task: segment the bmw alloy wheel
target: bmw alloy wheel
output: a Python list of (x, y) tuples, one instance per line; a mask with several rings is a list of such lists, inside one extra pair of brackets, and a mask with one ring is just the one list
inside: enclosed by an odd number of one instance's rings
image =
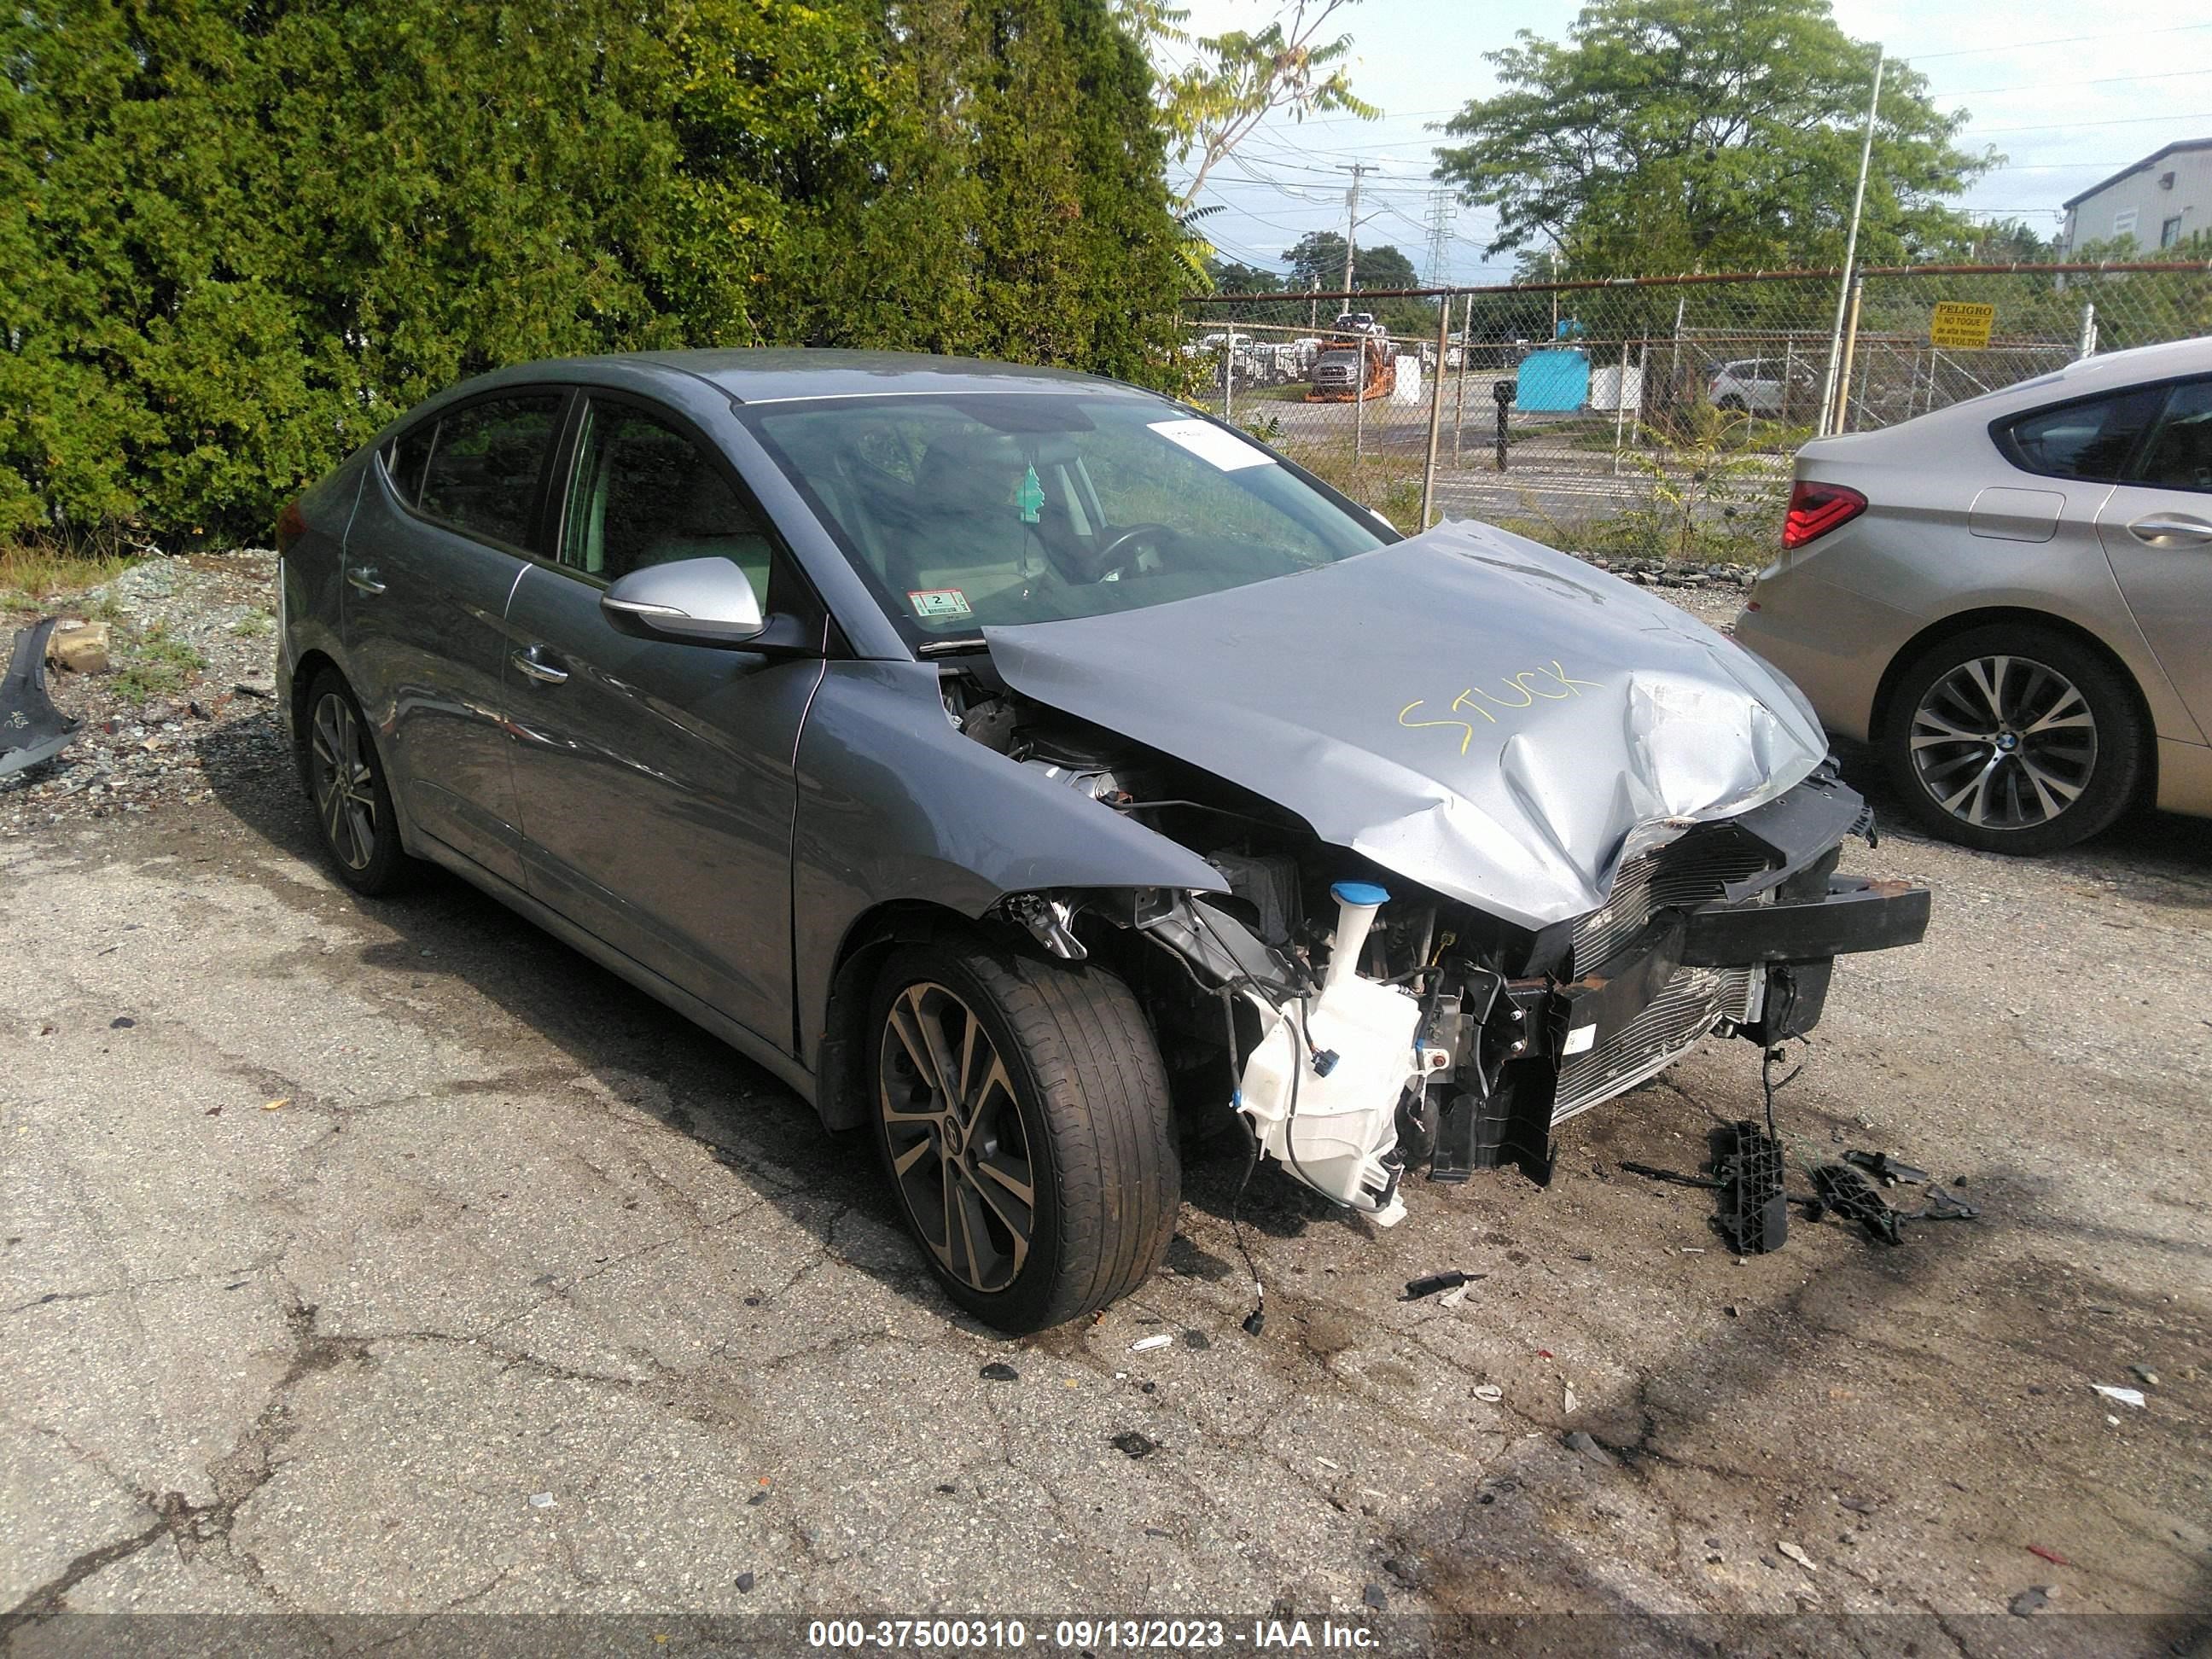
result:
[(1978, 829), (2016, 831), (2054, 820), (2083, 794), (2095, 769), (2099, 744), (2096, 719), (2081, 688), (2047, 664), (2021, 655), (1983, 655), (1960, 662), (1930, 684), (1913, 714), (1909, 738), (1912, 766), (1923, 789), (1946, 814)]

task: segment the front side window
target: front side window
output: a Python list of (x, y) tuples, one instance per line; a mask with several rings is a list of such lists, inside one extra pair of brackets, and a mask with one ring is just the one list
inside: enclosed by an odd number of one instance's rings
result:
[(1147, 398), (993, 393), (937, 397), (866, 398), (757, 407), (747, 415), (767, 449), (805, 495), (910, 638), (972, 637), (981, 625), (1033, 623), (1142, 608), (1309, 570), (1373, 549), (1395, 536), (1372, 520), (1291, 472), (1264, 448), (1164, 402)]
[(587, 407), (563, 523), (559, 562), (581, 574), (611, 582), (647, 566), (702, 557), (722, 557), (744, 568), (765, 613), (773, 609), (769, 592), (773, 560), (767, 527), (758, 513), (740, 497), (719, 465), (692, 438), (662, 419), (629, 404), (596, 400)]
[[(544, 466), (564, 399), (561, 392), (533, 392), (487, 399), (444, 415), (438, 422), (422, 471), (416, 507), (421, 514), (466, 532), (516, 547), (526, 546)], [(395, 470), (394, 483), (405, 494), (400, 474)]]
[(2041, 410), (2017, 418), (2002, 429), (2002, 442), (2014, 463), (2027, 471), (2050, 477), (2097, 482), (2118, 482), (2123, 476), (2136, 443), (2164, 397), (2163, 388), (2133, 388), (2124, 392)]
[(2141, 483), (2201, 492), (2212, 492), (2212, 380), (2187, 382), (2173, 386), (2144, 447), (2133, 481)]

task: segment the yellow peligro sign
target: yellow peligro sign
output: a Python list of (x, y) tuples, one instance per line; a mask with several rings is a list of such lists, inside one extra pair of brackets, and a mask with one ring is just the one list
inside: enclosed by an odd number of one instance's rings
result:
[(1945, 301), (1936, 304), (1930, 321), (1930, 339), (1934, 347), (1960, 349), (1983, 349), (1990, 345), (1996, 310), (1992, 304)]

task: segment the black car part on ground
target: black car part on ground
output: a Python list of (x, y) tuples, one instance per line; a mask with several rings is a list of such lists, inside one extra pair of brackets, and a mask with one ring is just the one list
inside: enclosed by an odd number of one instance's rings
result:
[(27, 769), (60, 753), (80, 728), (82, 722), (67, 719), (52, 703), (45, 680), (45, 650), (58, 619), (49, 617), (16, 632), (6, 674), (0, 678), (0, 777)]
[(1715, 1126), (1710, 1135), (1712, 1166), (1721, 1178), (1722, 1206), (1714, 1225), (1737, 1255), (1768, 1254), (1784, 1248), (1788, 1235), (1788, 1203), (1784, 1190), (1786, 1164), (1780, 1141), (1755, 1121), (1742, 1119), (1732, 1124)]

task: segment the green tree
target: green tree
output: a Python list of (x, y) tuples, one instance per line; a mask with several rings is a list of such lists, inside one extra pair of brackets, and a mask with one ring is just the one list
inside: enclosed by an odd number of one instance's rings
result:
[[(1346, 244), (1342, 235), (1333, 231), (1309, 232), (1281, 256), (1291, 269), (1285, 284), (1293, 290), (1312, 288), (1325, 292), (1342, 290)], [(1410, 259), (1394, 245), (1358, 246), (1353, 261), (1353, 287), (1361, 289), (1393, 289), (1420, 287), (1419, 275)], [(1398, 299), (1355, 302), (1347, 308), (1370, 310), (1391, 332), (1427, 337), (1436, 329), (1437, 307), (1428, 301)], [(1324, 309), (1327, 313), (1338, 306), (1333, 301)], [(1325, 313), (1321, 319), (1324, 325), (1332, 317)]]
[(1370, 120), (1382, 112), (1352, 93), (1346, 62), (1352, 45), (1348, 33), (1324, 39), (1324, 27), (1337, 12), (1358, 0), (1286, 0), (1278, 15), (1256, 32), (1237, 31), (1190, 41), (1179, 27), (1188, 14), (1152, 0), (1123, 0), (1124, 11), (1155, 38), (1194, 48), (1191, 61), (1160, 77), (1159, 100), (1179, 161), (1199, 158), (1181, 201), (1194, 200), (1214, 167), (1273, 115), (1286, 112), (1298, 122), (1312, 115), (1339, 112)]
[[(1877, 49), (1843, 33), (1826, 0), (1596, 0), (1580, 13), (1563, 46), (1521, 31), (1515, 46), (1490, 55), (1503, 89), (1466, 106), (1443, 130), (1464, 143), (1438, 148), (1436, 176), (1457, 183), (1463, 201), (1497, 209), (1499, 226), (1491, 252), (1549, 246), (1587, 276), (1841, 263)], [(1885, 72), (1858, 252), (1869, 263), (1899, 262), (1959, 235), (1964, 222), (1943, 204), (1999, 158), (1969, 155), (1954, 144), (1968, 113), (1935, 108), (1922, 76), (1895, 62)]]
[(284, 497), (422, 394), (472, 372), (532, 357), (644, 348), (806, 342), (981, 353), (1146, 378), (1171, 374), (1174, 303), (1182, 281), (1151, 66), (1109, 0), (690, 0), (659, 8), (583, 0), (457, 6), (434, 0), (54, 0), (0, 15), (0, 530), (184, 540), (264, 535)]

